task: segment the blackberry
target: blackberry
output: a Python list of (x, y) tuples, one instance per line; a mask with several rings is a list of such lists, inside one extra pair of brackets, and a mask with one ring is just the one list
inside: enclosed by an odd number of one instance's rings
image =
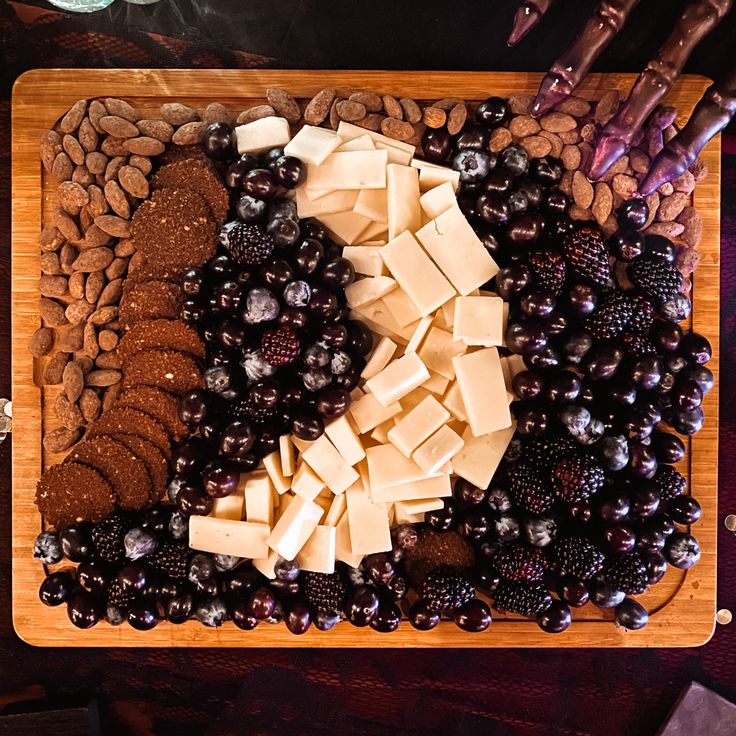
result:
[(135, 592), (128, 590), (124, 590), (116, 580), (113, 581), (107, 589), (106, 601), (107, 605), (113, 606), (123, 611), (126, 611), (135, 598)]
[(622, 291), (612, 290), (602, 295), (595, 311), (586, 321), (586, 330), (594, 337), (600, 339), (609, 339), (618, 335), (625, 329), (631, 318), (633, 310), (629, 299)]
[(449, 567), (443, 567), (435, 570), (427, 575), (422, 585), (421, 592), (421, 597), (425, 599), (430, 610), (442, 613), (447, 613), (460, 607), (475, 597), (475, 586), (457, 569)]
[(266, 408), (258, 407), (250, 397), (236, 401), (231, 404), (229, 410), (230, 416), (235, 419), (244, 419), (251, 423), (254, 427), (258, 428), (262, 427), (272, 421), (277, 415), (277, 411), (272, 408)]
[(534, 282), (542, 289), (552, 293), (558, 297), (561, 292), (565, 281), (566, 269), (565, 261), (560, 253), (554, 250), (537, 250), (530, 253), (528, 260), (528, 265), (534, 277)]
[(677, 469), (670, 465), (660, 464), (653, 479), (654, 488), (658, 493), (662, 502), (668, 501), (681, 495), (685, 492), (687, 485), (687, 481)]
[(275, 329), (264, 332), (261, 342), (261, 351), (266, 361), (273, 366), (281, 366), (289, 364), (299, 357), (300, 351), (300, 344), (298, 335), (289, 327), (282, 326)]
[(540, 582), (510, 581), (501, 580), (493, 595), (494, 607), (499, 610), (516, 613), (526, 616), (530, 616), (545, 610), (552, 604), (552, 597), (544, 584)]
[(647, 355), (656, 355), (656, 349), (649, 339), (639, 334), (627, 332), (621, 336), (621, 338), (625, 352), (634, 359), (637, 360)]
[(98, 556), (107, 562), (121, 562), (125, 557), (124, 538), (130, 527), (129, 520), (117, 510), (92, 527), (91, 537)]
[(567, 437), (560, 437), (546, 436), (544, 437), (530, 440), (524, 443), (522, 453), (523, 459), (534, 466), (550, 469), (556, 465), (558, 461), (575, 453), (577, 447), (575, 442), (571, 439)]
[(273, 252), (275, 245), (271, 236), (265, 233), (256, 225), (234, 220), (222, 226), (219, 235), (219, 239), (234, 261), (243, 266), (256, 266), (262, 264)]
[(673, 264), (663, 258), (651, 257), (636, 260), (628, 266), (628, 275), (631, 282), (647, 296), (655, 300), (667, 300), (679, 291), (682, 285), (682, 275)]
[(544, 573), (543, 555), (539, 549), (534, 549), (518, 544), (502, 546), (497, 552), (493, 559), (493, 565), (504, 578), (516, 581), (521, 580), (532, 581), (541, 580)]
[(599, 231), (591, 228), (582, 228), (566, 236), (563, 245), (563, 252), (565, 260), (578, 277), (594, 285), (603, 286), (609, 281), (611, 274), (609, 255)]
[(576, 503), (584, 500), (598, 491), (604, 483), (605, 473), (603, 469), (591, 455), (580, 454), (562, 459), (555, 467), (552, 473), (552, 478), (557, 498), (568, 503)]
[(590, 541), (582, 537), (567, 537), (556, 542), (554, 546), (554, 554), (559, 564), (560, 572), (564, 575), (570, 575), (585, 580), (596, 574), (602, 569), (605, 557)]
[(554, 500), (552, 486), (532, 464), (520, 461), (509, 473), (510, 489), (517, 505), (523, 510), (530, 513), (539, 514), (543, 513), (551, 507)]
[(603, 569), (603, 574), (607, 582), (616, 589), (620, 590), (629, 595), (636, 595), (644, 592), (649, 585), (646, 564), (637, 551), (608, 559)]
[(151, 566), (167, 574), (172, 578), (178, 580), (186, 579), (188, 566), (189, 549), (187, 545), (169, 541), (165, 541), (159, 545), (154, 553), (148, 557), (148, 561)]
[(655, 312), (654, 306), (651, 300), (645, 295), (639, 293), (635, 293), (629, 296), (632, 309), (632, 315), (627, 326), (627, 332), (644, 336), (648, 334), (649, 330), (653, 323)]
[(303, 590), (308, 602), (317, 612), (322, 614), (339, 613), (342, 609), (344, 599), (348, 588), (338, 572), (327, 574), (311, 572), (303, 572)]

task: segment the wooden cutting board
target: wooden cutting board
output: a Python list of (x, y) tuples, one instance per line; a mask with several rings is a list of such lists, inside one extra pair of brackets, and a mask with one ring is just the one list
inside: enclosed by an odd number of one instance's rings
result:
[[(125, 98), (153, 116), (162, 102), (179, 101), (200, 109), (217, 100), (236, 112), (264, 101), (266, 87), (283, 86), (298, 97), (307, 98), (326, 85), (353, 90), (365, 89), (429, 100), (455, 95), (471, 101), (493, 96), (535, 92), (540, 74), (428, 72), (153, 70), (34, 70), (23, 75), (15, 84), (12, 103), (13, 127), (12, 355), (13, 377), (13, 620), (17, 634), (28, 643), (39, 646), (296, 647), (645, 647), (698, 646), (709, 640), (714, 627), (716, 584), (717, 470), (718, 450), (718, 387), (705, 400), (706, 427), (687, 444), (689, 453), (680, 466), (703, 509), (702, 519), (692, 528), (702, 547), (702, 561), (690, 572), (670, 569), (662, 582), (641, 599), (652, 613), (649, 625), (639, 632), (628, 632), (611, 624), (612, 614), (589, 605), (574, 613), (574, 623), (563, 635), (545, 635), (533, 621), (501, 617), (483, 634), (467, 634), (448, 621), (430, 632), (416, 632), (406, 621), (391, 635), (342, 624), (328, 634), (311, 629), (304, 637), (291, 636), (283, 626), (262, 625), (252, 632), (240, 631), (231, 623), (215, 631), (192, 621), (180, 627), (163, 623), (151, 632), (138, 632), (126, 625), (114, 628), (103, 623), (88, 631), (77, 630), (69, 623), (64, 608), (53, 609), (42, 606), (36, 594), (44, 575), (42, 566), (32, 558), (31, 549), (42, 522), (34, 503), (34, 490), (42, 468), (61, 459), (44, 453), (41, 442), (42, 430), (57, 427), (51, 406), (59, 388), (40, 389), (40, 364), (26, 351), (30, 336), (39, 325), (37, 281), (39, 274), (39, 237), (42, 211), (53, 207), (55, 185), (40, 167), (38, 147), (42, 130), (51, 127), (76, 99), (112, 96)], [(693, 281), (693, 328), (709, 337), (715, 354), (709, 366), (718, 377), (720, 174), (720, 140), (716, 137), (702, 153), (710, 172), (695, 193), (696, 206), (703, 217), (702, 263)], [(703, 77), (685, 76), (678, 83), (667, 101), (678, 108), (682, 124), (710, 82)], [(597, 100), (607, 89), (618, 88), (625, 95), (634, 80), (633, 75), (592, 75), (579, 90), (582, 97)]]

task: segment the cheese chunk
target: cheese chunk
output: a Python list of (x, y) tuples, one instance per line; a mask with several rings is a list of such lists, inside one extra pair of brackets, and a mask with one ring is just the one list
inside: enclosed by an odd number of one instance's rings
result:
[(300, 218), (313, 217), (321, 218), (324, 216), (338, 213), (351, 212), (357, 200), (358, 192), (350, 190), (341, 190), (328, 193), (316, 199), (309, 199), (303, 186), (296, 190), (296, 201), (298, 214)]
[(367, 135), (370, 137), (376, 147), (382, 146), (386, 149), (393, 149), (404, 154), (397, 163), (408, 164), (415, 151), (415, 147), (410, 144), (390, 138), (378, 132), (370, 131), (348, 122), (342, 121), (338, 124), (337, 134), (345, 141), (349, 141)]
[(448, 378), (440, 374), (430, 370), (430, 377), (422, 385), (422, 387), (439, 396), (444, 395), (450, 382)]
[(281, 471), (283, 476), (287, 478), (294, 475), (296, 465), (295, 460), (294, 446), (288, 434), (280, 435), (279, 442), (279, 450), (281, 462)]
[(419, 351), (418, 355), (429, 369), (451, 380), (455, 377), (455, 371), (452, 360), (457, 355), (465, 351), (466, 347), (461, 341), (454, 341), (451, 333), (433, 326), (429, 331)]
[(420, 319), (421, 315), (415, 304), (411, 300), (403, 289), (397, 288), (383, 296), (383, 302), (394, 319), (402, 327), (415, 322)]
[(444, 498), (452, 495), (450, 473), (443, 472), (435, 477), (422, 479), (390, 487), (371, 489), (371, 494), (375, 503), (382, 502), (388, 503), (440, 497)]
[[(376, 148), (369, 134), (366, 133), (350, 140), (347, 140), (340, 145), (336, 150), (341, 152), (352, 151), (366, 151), (375, 150)], [(340, 135), (341, 140), (345, 139)]]
[(267, 539), (271, 530), (267, 524), (193, 515), (189, 522), (189, 547), (196, 550), (217, 554), (228, 555), (252, 559), (266, 557), (268, 553)]
[(270, 477), (264, 473), (256, 472), (251, 474), (244, 487), (245, 513), (247, 521), (267, 524), (272, 527), (274, 520), (274, 490)]
[(281, 467), (281, 459), (279, 451), (275, 451), (264, 457), (263, 460), (264, 466), (272, 482), (274, 487), (279, 494), (282, 494), (291, 488), (291, 480), (283, 475)]
[(324, 525), (329, 526), (336, 526), (344, 514), (347, 507), (346, 494), (341, 494), (337, 495), (332, 495), (331, 504), (323, 521)]
[(352, 308), (356, 308), (373, 302), (387, 294), (391, 291), (396, 288), (396, 281), (388, 276), (375, 276), (359, 279), (348, 285), (345, 289), (345, 295), (348, 305)]
[(439, 473), (428, 473), (423, 470), (412, 460), (406, 457), (395, 447), (390, 443), (366, 449), (367, 463), (371, 494), (375, 496), (376, 492), (382, 489), (423, 480), (429, 477), (436, 477)]
[(281, 117), (266, 117), (235, 128), (237, 150), (239, 154), (248, 153), (261, 153), (273, 148), (283, 147), (290, 142), (291, 135), (288, 121)]
[(366, 322), (369, 327), (375, 332), (381, 335), (390, 337), (396, 341), (405, 344), (409, 341), (417, 324), (412, 323), (403, 327), (397, 324), (386, 307), (382, 299), (379, 299), (367, 305), (363, 305), (350, 311), (351, 319), (357, 319)]
[(280, 555), (275, 551), (270, 549), (268, 556), (264, 558), (256, 559), (252, 560), (253, 567), (263, 574), (267, 578), (272, 580), (276, 578), (275, 569), (275, 565), (278, 561)]
[(354, 212), (375, 222), (384, 224), (388, 223), (387, 189), (362, 189), (358, 195), (356, 203), (354, 207)]
[(328, 156), (321, 165), (309, 169), (308, 178), (310, 189), (385, 189), (387, 185), (386, 171), (388, 156), (385, 150), (361, 151), (335, 152)]
[(336, 560), (343, 562), (352, 567), (358, 567), (363, 558), (363, 554), (354, 554), (352, 550), (350, 536), (349, 518), (347, 512), (345, 512), (336, 526), (336, 531), (335, 554)]
[(423, 161), (417, 159), (413, 159), (410, 165), (419, 169), (419, 183), (421, 192), (426, 192), (443, 184), (449, 182), (452, 187), (454, 192), (457, 192), (459, 185), (459, 172), (447, 167)]
[(353, 466), (362, 460), (365, 456), (365, 452), (359, 438), (346, 415), (341, 417), (332, 421), (325, 426), (325, 433), (336, 449), (348, 465)]
[(457, 291), (462, 295), (467, 295), (495, 276), (499, 269), (475, 233), (458, 206), (453, 206), (422, 227), (416, 233), (416, 237)]
[(437, 471), (447, 463), (462, 447), (464, 443), (462, 438), (449, 427), (445, 425), (418, 447), (412, 455), (414, 462), (427, 473), (432, 473)]
[(510, 427), (479, 437), (474, 437), (469, 426), (463, 434), (464, 446), (452, 459), (453, 473), (480, 488), (487, 488), (511, 440), (516, 427), (514, 423)]
[(328, 574), (334, 573), (335, 567), (335, 553), (336, 531), (335, 527), (318, 525), (315, 529), (298, 554), (296, 560), (302, 570), (313, 572)]
[(307, 450), (303, 452), (301, 457), (335, 494), (342, 493), (358, 479), (358, 474), (344, 459), (326, 437), (322, 434)]
[(356, 274), (371, 276), (385, 275), (387, 271), (380, 253), (381, 247), (375, 246), (360, 245), (356, 246), (345, 246), (343, 249), (343, 256), (352, 262)]
[(504, 331), (504, 301), (498, 297), (474, 296), (459, 296), (455, 300), (453, 335), (453, 340), (461, 340), (468, 346), (499, 346), (503, 343)]
[(502, 369), (497, 349), (492, 347), (454, 357), (453, 362), (459, 387), (472, 432), (476, 437), (509, 427), (512, 422)]
[(321, 506), (295, 495), (277, 522), (267, 539), (267, 545), (288, 560), (293, 560), (311, 535), (321, 519), (324, 512)]
[(430, 220), (434, 219), (450, 208), (456, 205), (455, 191), (450, 183), (446, 182), (424, 193), (420, 198), (420, 205), (423, 211)]
[(451, 412), (454, 418), (462, 422), (467, 422), (467, 416), (458, 384), (457, 382), (453, 382), (447, 391), (442, 401), (445, 408)]
[(293, 477), (292, 486), (292, 491), (297, 495), (307, 500), (312, 500), (318, 496), (325, 486), (323, 481), (318, 477), (306, 463), (300, 462)]
[(216, 518), (240, 521), (243, 517), (243, 512), (244, 500), (243, 496), (238, 493), (234, 493), (228, 496), (214, 499), (212, 511), (210, 515)]
[[(325, 214), (318, 216), (321, 223), (325, 225), (339, 244), (343, 244), (352, 245), (359, 241), (363, 232), (372, 224), (370, 220), (360, 216), (351, 211), (332, 214)], [(321, 198), (318, 202), (322, 201), (327, 198)]]
[(402, 166), (390, 163), (387, 167), (387, 201), (388, 223), (388, 236), (391, 241), (404, 231), (414, 232), (421, 227), (421, 213), (419, 201), (420, 194), (419, 190), (418, 171), (410, 166)]
[(362, 435), (372, 431), (375, 427), (400, 413), (401, 411), (401, 406), (398, 402), (387, 407), (380, 404), (372, 393), (368, 393), (356, 401), (352, 401), (349, 411), (351, 417), (355, 423), (359, 433)]
[(307, 449), (311, 445), (311, 441), (304, 440), (293, 434), (290, 436), (290, 440), (294, 446), (300, 453)]
[(430, 511), (442, 509), (444, 506), (444, 501), (440, 498), (429, 498), (425, 499), (403, 501), (395, 502), (397, 513), (400, 511), (405, 514), (422, 514)]
[(414, 353), (419, 350), (429, 330), (432, 325), (433, 319), (430, 315), (422, 318), (417, 324), (415, 329), (406, 347), (405, 352), (408, 353)]
[(319, 165), (334, 151), (342, 144), (342, 139), (334, 131), (320, 127), (304, 125), (284, 148), (284, 155), (293, 156), (301, 160), (306, 164)]
[(398, 401), (410, 392), (424, 383), (429, 377), (429, 372), (416, 353), (407, 353), (402, 357), (392, 361), (377, 375), (367, 381), (366, 385), (382, 406), (387, 407)]
[(388, 432), (394, 425), (392, 420), (388, 420), (380, 424), (373, 430), (370, 436), (374, 441), (380, 444), (386, 444)]
[(375, 222), (371, 222), (364, 231), (360, 232), (359, 244), (381, 246), (385, 245), (387, 241), (387, 226), (385, 223)]
[(394, 341), (387, 337), (382, 337), (374, 348), (368, 361), (365, 367), (361, 373), (361, 377), (367, 380), (377, 375), (386, 367), (396, 351), (398, 347)]
[(388, 515), (388, 511), (384, 506), (373, 503), (368, 493), (363, 487), (362, 483), (358, 482), (346, 491), (347, 497), (347, 509), (351, 549), (354, 554), (368, 554), (387, 551), (391, 549), (392, 545)]
[(442, 426), (450, 417), (449, 412), (432, 395), (424, 399), (395, 425), (388, 433), (388, 440), (405, 456), (409, 458), (416, 448)]
[(455, 295), (455, 290), (422, 249), (410, 232), (404, 232), (387, 243), (382, 250), (381, 254), (390, 272), (418, 309), (422, 316), (427, 316)]

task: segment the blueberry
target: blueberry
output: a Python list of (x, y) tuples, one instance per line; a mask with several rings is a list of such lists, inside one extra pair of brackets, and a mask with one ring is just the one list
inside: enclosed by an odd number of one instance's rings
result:
[(63, 558), (61, 547), (57, 533), (45, 531), (39, 534), (34, 542), (33, 553), (34, 557), (44, 564), (54, 564), (60, 562)]
[(221, 554), (215, 554), (214, 557), (215, 566), (218, 571), (225, 572), (234, 569), (242, 560), (242, 558), (236, 556)]
[(287, 219), (296, 222), (299, 220), (297, 208), (295, 201), (291, 199), (281, 198), (270, 201), (267, 212), (267, 219), (270, 222), (276, 219)]
[(517, 519), (507, 514), (502, 514), (498, 519), (493, 522), (496, 535), (501, 542), (509, 542), (517, 539), (520, 535), (520, 526)]
[(524, 535), (528, 543), (535, 547), (546, 547), (553, 541), (556, 535), (558, 527), (557, 523), (552, 517), (546, 516), (541, 516), (536, 518), (527, 518), (524, 522)]
[(570, 405), (561, 413), (560, 418), (563, 423), (568, 429), (573, 434), (579, 435), (583, 433), (591, 422), (591, 416), (589, 411), (584, 407)]
[(246, 308), (243, 314), (244, 321), (251, 324), (274, 320), (278, 316), (280, 309), (279, 302), (269, 289), (257, 287), (248, 292), (246, 299)]
[(172, 503), (176, 503), (176, 500), (182, 487), (188, 483), (184, 478), (174, 477), (169, 483), (167, 487), (167, 495), (169, 499)]
[(616, 471), (621, 470), (627, 465), (629, 460), (628, 445), (626, 439), (622, 436), (610, 436), (602, 438), (598, 446), (600, 453), (605, 465), (609, 470)]
[(236, 210), (238, 217), (242, 220), (248, 222), (255, 221), (261, 219), (266, 211), (266, 201), (258, 199), (250, 195), (246, 194), (241, 196), (237, 203)]
[(298, 578), (300, 571), (300, 565), (294, 560), (287, 560), (280, 556), (274, 566), (274, 574), (278, 580), (289, 581), (294, 581)]
[(314, 622), (316, 628), (321, 631), (328, 631), (335, 627), (341, 620), (341, 615), (337, 613), (328, 612), (330, 613), (318, 612)]
[(487, 176), (490, 170), (490, 162), (488, 157), (484, 152), (474, 149), (463, 149), (454, 156), (452, 163), (452, 168), (460, 173), (460, 182), (479, 182)]
[(325, 368), (330, 362), (330, 355), (326, 348), (320, 343), (315, 343), (307, 348), (304, 352), (303, 359), (306, 366), (311, 369)]
[(290, 307), (295, 308), (306, 307), (309, 303), (312, 291), (310, 285), (306, 282), (301, 280), (297, 280), (291, 282), (285, 286), (283, 293), (285, 303)]
[(282, 218), (275, 218), (269, 222), (266, 230), (278, 247), (287, 248), (296, 244), (300, 237), (301, 233), (298, 223), (292, 219)]
[(306, 372), (302, 374), (302, 378), (305, 388), (312, 392), (318, 391), (330, 384), (332, 380), (330, 373), (323, 369), (314, 369)]
[(205, 370), (203, 376), (207, 389), (216, 393), (221, 394), (231, 388), (231, 381), (232, 377), (230, 369), (222, 365), (211, 367)]
[(189, 517), (178, 509), (173, 511), (169, 521), (168, 527), (170, 536), (175, 539), (183, 539), (188, 536), (189, 526)]
[(510, 145), (500, 154), (499, 161), (503, 168), (513, 175), (518, 176), (526, 172), (529, 164), (529, 159), (526, 150), (520, 146), (514, 145)]
[(605, 430), (605, 426), (602, 421), (596, 419), (592, 419), (582, 432), (576, 438), (579, 443), (586, 445), (591, 445), (596, 443), (602, 437)]
[(197, 620), (206, 627), (219, 627), (223, 625), (227, 619), (227, 609), (223, 600), (216, 597), (201, 602), (196, 608), (195, 613)]
[(697, 541), (692, 535), (682, 532), (677, 532), (668, 537), (665, 548), (665, 556), (668, 562), (675, 567), (682, 569), (688, 569), (698, 562), (701, 554), (699, 545)]
[(127, 532), (124, 538), (124, 545), (127, 558), (134, 561), (146, 556), (154, 552), (158, 546), (158, 540), (154, 535), (141, 528), (136, 527)]
[(660, 304), (659, 312), (661, 317), (669, 321), (676, 323), (682, 322), (689, 317), (692, 307), (690, 299), (683, 293), (678, 293)]
[(276, 368), (270, 365), (264, 358), (260, 350), (252, 350), (248, 351), (244, 351), (240, 364), (245, 370), (246, 375), (250, 382), (255, 382), (261, 379), (272, 375), (276, 372)]
[(402, 524), (393, 529), (393, 534), (396, 544), (402, 549), (409, 549), (414, 547), (418, 540), (418, 533), (416, 528), (410, 524)]
[(126, 615), (121, 609), (109, 603), (106, 608), (104, 619), (112, 626), (118, 626), (126, 621)]
[(488, 493), (487, 502), (492, 511), (502, 514), (510, 510), (513, 504), (511, 497), (508, 491), (499, 487), (492, 487)]
[(212, 558), (204, 554), (195, 554), (189, 562), (188, 577), (190, 581), (195, 583), (210, 579), (215, 575), (215, 564)]
[(333, 355), (330, 361), (330, 371), (335, 375), (341, 375), (345, 373), (350, 369), (352, 362), (350, 355), (343, 351), (337, 350)]

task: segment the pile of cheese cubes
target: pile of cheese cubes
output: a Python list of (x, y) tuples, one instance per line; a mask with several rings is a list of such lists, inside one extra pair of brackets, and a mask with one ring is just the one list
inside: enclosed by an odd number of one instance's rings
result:
[[(497, 347), (502, 345), (509, 306), (491, 292), (479, 290), (499, 269), (456, 204), (457, 171), (413, 159), (414, 147), (343, 122), (336, 131), (306, 126), (287, 142), (284, 150), (309, 164), (307, 184), (295, 192), (299, 217), (317, 217), (344, 247), (343, 255), (353, 262), (358, 277), (345, 291), (352, 318), (366, 322), (377, 337), (362, 375), (364, 383), (353, 391), (350, 412), (327, 425), (324, 435), (312, 443), (284, 434), (278, 450), (264, 459), (263, 468), (243, 476), (236, 494), (216, 500), (211, 516), (190, 518), (190, 546), (195, 549), (250, 558), (263, 574), (272, 578), (277, 558), (296, 559), (303, 570), (331, 573), (337, 559), (355, 567), (366, 554), (391, 550), (391, 525), (422, 521), (426, 512), (443, 507), (454, 475), (482, 488), (488, 485), (513, 435), (511, 379), (525, 366), (519, 356), (499, 357)], [(240, 153), (284, 143), (284, 125), (275, 117), (237, 128)]]

